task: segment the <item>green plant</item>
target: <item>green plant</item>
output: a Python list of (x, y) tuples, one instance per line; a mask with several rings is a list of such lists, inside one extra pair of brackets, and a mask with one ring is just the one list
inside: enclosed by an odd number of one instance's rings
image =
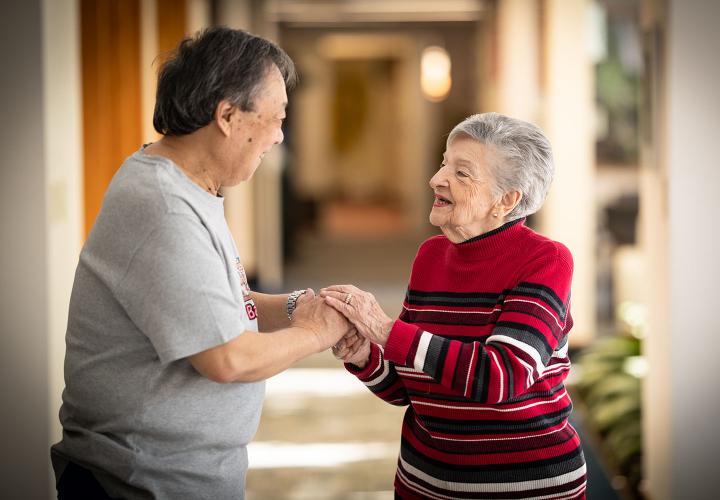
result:
[(602, 439), (603, 452), (610, 457), (614, 467), (627, 478), (630, 489), (638, 496), (638, 488), (641, 478), (642, 446), (641, 409), (641, 380), (642, 370), (636, 370), (638, 362), (642, 363), (640, 339), (627, 333), (602, 338), (580, 355), (578, 361), (580, 375), (576, 385), (577, 392), (585, 405), (588, 423)]

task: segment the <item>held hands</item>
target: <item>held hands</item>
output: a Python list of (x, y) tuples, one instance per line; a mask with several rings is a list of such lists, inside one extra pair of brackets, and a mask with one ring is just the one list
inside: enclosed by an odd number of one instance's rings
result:
[(334, 285), (321, 289), (320, 295), (326, 303), (345, 316), (361, 336), (371, 342), (385, 346), (394, 321), (386, 315), (372, 294), (363, 291), (352, 285)]
[(360, 335), (354, 328), (351, 332), (334, 345), (332, 349), (333, 354), (336, 358), (346, 363), (353, 364), (360, 368), (364, 368), (368, 363), (370, 355), (370, 341)]
[(312, 290), (308, 288), (308, 292), (302, 295), (298, 300), (296, 308), (292, 316), (292, 325), (299, 327), (304, 328), (313, 332), (318, 343), (319, 351), (325, 350), (335, 344), (352, 331), (354, 331), (353, 327), (344, 316), (325, 303), (323, 299), (314, 295)]

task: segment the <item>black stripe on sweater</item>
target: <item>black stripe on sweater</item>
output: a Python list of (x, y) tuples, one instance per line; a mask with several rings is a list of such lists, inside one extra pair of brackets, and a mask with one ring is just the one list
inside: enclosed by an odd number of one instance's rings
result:
[(484, 348), (479, 348), (478, 353), (479, 359), (476, 365), (476, 370), (475, 374), (472, 378), (471, 397), (473, 396), (476, 401), (487, 401), (488, 385), (486, 382), (489, 378), (489, 357)]
[(435, 439), (426, 432), (417, 422), (415, 418), (405, 420), (406, 428), (410, 430), (415, 438), (426, 446), (437, 451), (453, 455), (489, 455), (501, 453), (517, 453), (535, 450), (541, 450), (564, 443), (578, 436), (571, 427), (567, 426), (556, 433), (542, 435), (526, 439), (514, 440), (470, 441), (457, 440), (451, 441)]
[[(389, 373), (383, 381), (375, 385), (369, 386), (368, 387), (373, 393), (378, 394), (382, 393), (388, 389), (394, 384), (398, 382), (398, 375), (392, 367), (390, 369), (393, 373)], [(373, 382), (371, 380), (367, 382)]]
[(536, 461), (504, 464), (470, 465), (465, 466), (445, 463), (422, 455), (405, 440), (401, 440), (401, 456), (409, 464), (442, 481), (469, 483), (486, 483), (513, 482), (544, 479), (568, 473), (576, 470), (584, 465), (584, 458), (580, 447), (568, 453), (554, 457)]
[[(528, 400), (535, 399), (544, 400), (565, 389), (564, 383), (560, 383), (546, 391), (527, 392), (515, 398), (511, 398), (497, 404), (493, 404), (492, 407), (497, 408), (501, 408), (505, 406), (513, 405)], [(445, 395), (435, 394), (437, 393), (429, 394), (425, 391), (408, 390), (408, 395), (430, 400), (456, 402), (463, 403), (467, 405), (474, 404), (468, 398), (461, 396)], [(488, 406), (478, 403), (474, 403), (480, 406)]]
[(564, 320), (566, 313), (565, 301), (559, 298), (557, 294), (550, 288), (544, 285), (526, 282), (522, 282), (513, 288), (510, 294), (515, 295), (521, 295), (528, 296), (540, 299), (552, 307), (562, 320)]
[(440, 380), (445, 362), (447, 353), (450, 344), (440, 336), (432, 335), (427, 351), (423, 368), (423, 371), (429, 375), (435, 380)]
[(483, 434), (509, 434), (530, 432), (555, 426), (566, 420), (572, 410), (572, 404), (568, 404), (565, 408), (555, 412), (539, 415), (528, 419), (518, 420), (474, 420), (448, 419), (424, 415), (418, 417), (429, 432), (437, 432), (460, 435)]
[[(417, 311), (409, 311), (404, 309), (399, 318), (404, 322), (419, 325), (425, 324), (432, 325), (447, 325), (458, 326), (460, 313), (444, 313)], [(462, 326), (484, 326), (493, 323), (501, 313), (499, 312), (492, 315), (473, 315), (469, 318), (465, 317), (461, 318), (463, 322)], [(462, 316), (470, 316), (468, 315), (462, 314)], [(448, 321), (443, 319), (448, 317)]]
[(511, 363), (506, 349), (496, 349), (500, 353), (505, 371), (508, 375), (507, 378), (507, 393), (506, 398), (511, 398), (514, 393), (514, 371), (512, 363)]
[[(544, 366), (548, 362), (554, 351), (554, 350), (543, 333), (528, 325), (521, 323), (501, 321), (493, 328), (492, 335), (505, 335), (518, 340), (534, 348), (539, 354)], [(502, 343), (500, 340), (498, 343)]]
[(406, 289), (406, 297), (412, 297), (418, 300), (426, 300), (433, 297), (439, 297), (443, 300), (455, 301), (461, 299), (493, 299), (493, 300), (507, 292), (507, 289), (500, 293), (496, 292), (459, 292), (437, 291), (425, 291), (410, 289)]
[(419, 292), (407, 290), (406, 298), (406, 302), (411, 305), (430, 306), (451, 306), (464, 307), (491, 308), (501, 303), (505, 297), (502, 293), (498, 294), (494, 293), (474, 293), (452, 294), (448, 292)]
[(538, 305), (534, 303), (531, 304), (527, 303), (510, 302), (503, 305), (503, 313), (518, 313), (535, 318), (545, 324), (549, 331), (551, 331), (556, 339), (560, 339), (564, 335), (562, 327), (557, 322), (554, 315), (546, 311), (542, 311)]

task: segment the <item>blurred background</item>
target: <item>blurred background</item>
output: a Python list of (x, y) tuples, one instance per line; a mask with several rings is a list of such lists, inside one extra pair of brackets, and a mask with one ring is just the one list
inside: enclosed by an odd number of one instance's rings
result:
[[(165, 54), (186, 36), (215, 23), (245, 29), (278, 42), (296, 62), (301, 82), (290, 96), (284, 145), (274, 148), (250, 182), (225, 191), (226, 215), (254, 289), (275, 292), (349, 282), (375, 293), (388, 313), (398, 314), (418, 243), (437, 231), (426, 222), (432, 198), (427, 183), (441, 159), (446, 134), (458, 121), (475, 112), (496, 111), (539, 124), (553, 142), (557, 173), (549, 199), (528, 225), (570, 247), (575, 259), (572, 348), (574, 365), (570, 382), (575, 404), (574, 422), (582, 432), (590, 470), (589, 499), (711, 499), (720, 488), (717, 459), (720, 414), (715, 355), (720, 347), (717, 290), (711, 286), (720, 279), (717, 193), (720, 183), (718, 156), (720, 65), (720, 2), (713, 0), (16, 0), (0, 6), (0, 220), (2, 237), (0, 279), (2, 471), (0, 489), (7, 498), (49, 498), (54, 490), (47, 449), (61, 437), (57, 415), (63, 384), (64, 334), (70, 290), (80, 248), (99, 210), (105, 188), (125, 157), (158, 137), (151, 128), (156, 71)], [(376, 400), (326, 352), (268, 381), (263, 421), (250, 451), (247, 499), (391, 499), (402, 411)]]

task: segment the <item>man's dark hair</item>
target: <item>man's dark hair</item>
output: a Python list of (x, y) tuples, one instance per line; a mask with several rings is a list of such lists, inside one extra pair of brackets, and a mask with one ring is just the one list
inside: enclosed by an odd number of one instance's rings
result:
[(281, 48), (269, 41), (241, 30), (224, 27), (213, 27), (200, 32), (193, 38), (184, 39), (159, 71), (153, 122), (155, 130), (161, 134), (178, 136), (191, 133), (209, 124), (220, 100), (227, 99), (244, 111), (253, 111), (255, 98), (264, 79), (274, 64), (282, 74), (288, 91), (294, 86), (297, 78), (293, 62)]

